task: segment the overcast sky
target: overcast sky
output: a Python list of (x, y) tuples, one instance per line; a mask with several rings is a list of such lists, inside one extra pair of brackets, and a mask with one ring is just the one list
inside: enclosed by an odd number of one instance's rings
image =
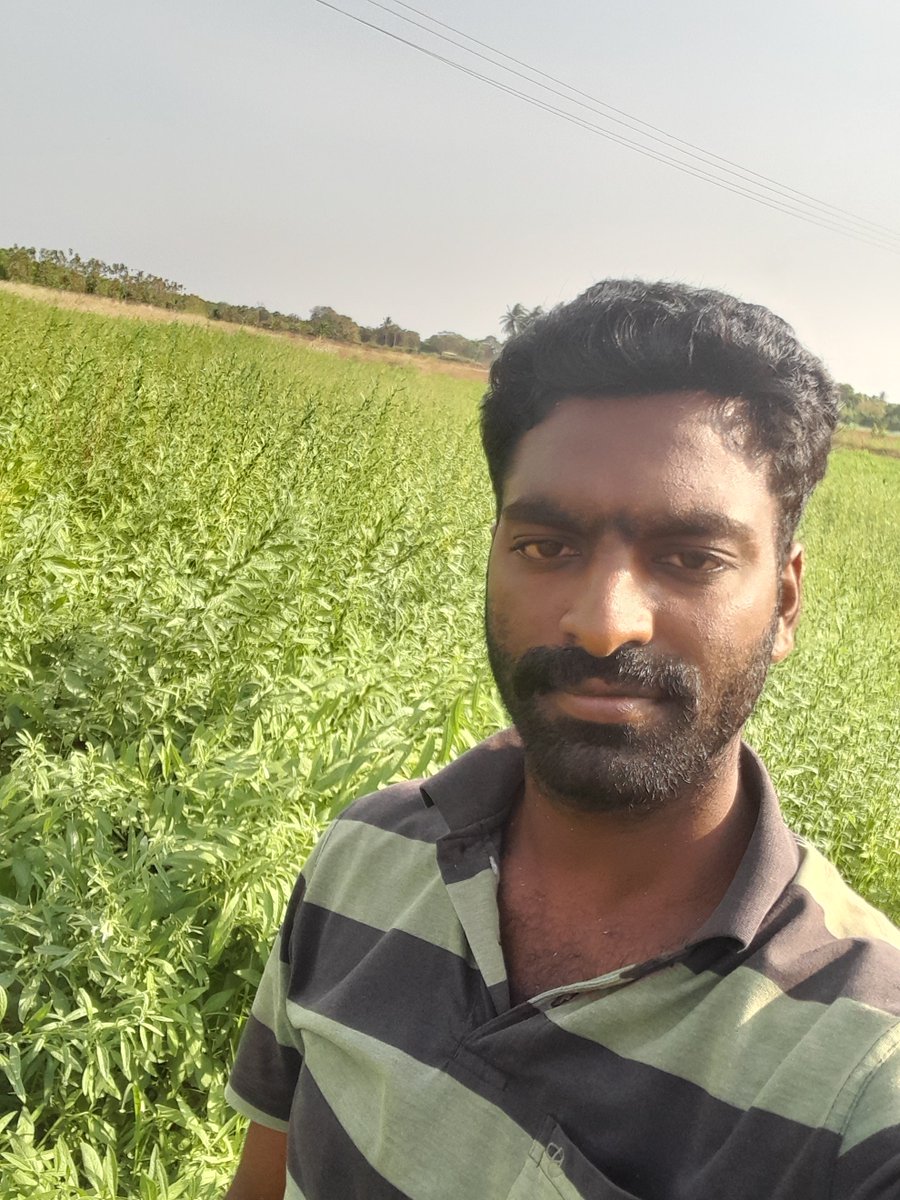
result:
[[(369, 325), (387, 316), (424, 334), (450, 328), (474, 337), (498, 332), (498, 316), (512, 303), (550, 306), (606, 275), (675, 278), (728, 290), (771, 307), (787, 318), (841, 379), (900, 403), (900, 255), (817, 228), (649, 160), (436, 62), (310, 0), (147, 0), (142, 4), (117, 0), (0, 0), (0, 243), (67, 248), (174, 278), (205, 297), (299, 312), (326, 303)], [(622, 110), (814, 197), (900, 232), (900, 6), (890, 0), (761, 0), (737, 5), (714, 0), (414, 0), (416, 7)], [(390, 17), (366, 0), (334, 0), (339, 6), (501, 78), (502, 73)]]

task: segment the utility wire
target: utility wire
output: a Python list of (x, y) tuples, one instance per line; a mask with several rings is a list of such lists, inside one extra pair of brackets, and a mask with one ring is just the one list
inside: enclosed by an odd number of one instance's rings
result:
[(857, 230), (838, 223), (842, 218), (825, 213), (812, 213), (806, 208), (797, 207), (781, 197), (765, 197), (750, 189), (749, 183), (743, 186), (721, 179), (700, 167), (682, 162), (601, 127), (579, 116), (511, 86), (354, 14), (327, 0), (316, 0), (320, 5), (473, 78), (606, 139), (627, 147), (644, 156), (669, 165), (684, 173), (725, 190), (752, 200), (766, 207), (861, 242), (900, 254), (900, 247), (885, 240), (883, 235), (874, 231)]
[[(708, 165), (722, 164), (735, 170), (727, 173), (753, 177), (773, 186), (767, 189), (788, 193), (819, 207), (848, 218), (854, 222), (894, 238), (900, 239), (900, 233), (878, 223), (792, 187), (701, 147), (591, 95), (531, 65), (436, 18), (403, 0), (392, 0), (393, 4), (415, 13), (433, 24), (438, 25), (520, 67), (563, 88), (591, 103), (582, 107), (596, 106), (618, 116), (606, 118), (641, 133), (645, 129), (653, 132), (644, 135), (673, 149), (673, 143), (686, 148), (691, 157), (698, 157)], [(408, 18), (375, 0), (367, 0), (367, 2), (417, 26), (434, 36), (448, 41), (471, 54), (478, 53)], [(477, 56), (505, 70), (510, 70), (484, 55)], [(539, 86), (544, 86), (517, 71), (513, 73)]]
[[(402, 0), (392, 0), (397, 4), (424, 17), (429, 21), (448, 29), (533, 73), (550, 80), (578, 96), (583, 96), (591, 103), (585, 103), (501, 63), (398, 12), (377, 0), (365, 0), (369, 4), (505, 71), (566, 101), (587, 109), (675, 152), (696, 160), (703, 169), (718, 171), (737, 178), (745, 187), (758, 188), (794, 205), (799, 204), (801, 209), (853, 228), (858, 232), (883, 242), (887, 239), (896, 242), (896, 248), (900, 251), (900, 234), (838, 207), (799, 191), (681, 139), (609, 105), (529, 65), (434, 18)], [(617, 117), (599, 111), (599, 107), (621, 115)], [(637, 126), (653, 129), (656, 133), (645, 133)], [(718, 167), (717, 162), (729, 164)], [(681, 151), (680, 146), (690, 147)]]

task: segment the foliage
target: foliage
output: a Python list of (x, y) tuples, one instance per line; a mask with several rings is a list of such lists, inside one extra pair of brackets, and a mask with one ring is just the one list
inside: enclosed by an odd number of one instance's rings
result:
[(388, 316), (383, 321), (380, 326), (373, 328), (361, 327), (360, 334), (363, 342), (393, 349), (399, 349), (414, 353), (420, 349), (421, 342), (420, 335), (415, 331), (403, 329)]
[(0, 1042), (0, 1067), (12, 1089), (0, 1102), (11, 1140), (0, 1153), (0, 1196), (96, 1187), (96, 1161), (81, 1144), (117, 1165), (119, 1195), (213, 1195), (228, 1170), (233, 1132), (221, 1100), (223, 1073), (291, 882), (323, 820), (355, 792), (427, 767), (474, 743), (477, 730), (501, 720), (495, 701), (482, 687), (477, 580), (490, 517), (488, 492), (469, 429), (478, 389), (444, 377), (346, 363), (295, 346), (186, 328), (81, 317), (1, 297), (4, 347), (0, 370), (0, 541), (4, 566), (0, 615), (0, 715), (0, 898), (4, 929), (0, 985), (8, 1005)]
[(186, 295), (182, 284), (144, 272), (132, 272), (122, 263), (108, 264), (95, 258), (83, 259), (76, 252), (14, 246), (0, 249), (0, 278), (78, 292), (101, 295), (114, 299), (145, 303), (171, 309), (198, 311), (203, 302), (198, 297)]
[(359, 326), (349, 317), (343, 314), (337, 313), (334, 309), (327, 306), (316, 306), (311, 311), (309, 321), (305, 323), (307, 332), (315, 336), (337, 341), (342, 341), (350, 343), (358, 343), (361, 339), (361, 331)]
[(359, 326), (352, 318), (328, 306), (313, 306), (308, 319), (267, 309), (264, 305), (237, 305), (221, 301), (208, 301), (197, 295), (186, 293), (182, 284), (142, 272), (132, 272), (123, 264), (107, 264), (95, 258), (85, 260), (76, 252), (15, 246), (0, 249), (0, 279), (83, 293), (95, 294), (118, 300), (147, 304), (274, 332), (287, 333), (353, 344), (362, 342), (412, 353), (453, 351), (449, 356), (489, 364), (500, 346), (493, 336), (476, 341), (454, 333), (438, 333), (423, 343), (418, 332), (401, 328), (388, 317), (377, 328)]
[(748, 725), (748, 739), (760, 748), (778, 786), (783, 808), (792, 827), (810, 837), (839, 867), (852, 886), (894, 919), (900, 922), (900, 725), (896, 719), (900, 694), (900, 641), (892, 633), (900, 572), (900, 526), (895, 518), (900, 496), (900, 460), (852, 451), (834, 450), (828, 474), (813, 500), (801, 534), (806, 550), (805, 599), (796, 652), (772, 672), (761, 702)]
[(451, 331), (445, 331), (434, 334), (421, 343), (421, 352), (438, 355), (444, 358), (459, 359), (488, 364), (494, 358), (500, 347), (500, 343), (490, 336), (477, 342)]
[(839, 387), (841, 410), (841, 421), (843, 425), (864, 427), (876, 434), (886, 431), (900, 432), (900, 405), (888, 403), (884, 393), (874, 396), (858, 393), (848, 384), (841, 383)]
[(520, 303), (516, 303), (505, 312), (500, 321), (502, 332), (508, 337), (517, 335), (529, 327), (536, 319), (542, 315), (544, 310), (539, 306), (529, 310)]
[[(0, 598), (0, 1009), (1, 1198), (219, 1197), (230, 1174), (241, 1123), (223, 1107), (222, 1086), (240, 1027), (293, 877), (324, 821), (356, 793), (434, 768), (505, 722), (483, 662), (481, 583), (492, 512), (475, 429), (479, 385), (401, 367), (345, 361), (294, 343), (62, 312), (3, 294), (0, 298)], [(898, 587), (900, 462), (845, 452), (838, 456), (807, 521), (810, 563), (807, 615), (799, 652), (775, 673), (751, 732), (773, 769), (793, 822), (834, 856), (853, 883), (895, 915), (900, 913), (896, 860), (898, 731), (895, 718), (898, 645), (884, 630)]]

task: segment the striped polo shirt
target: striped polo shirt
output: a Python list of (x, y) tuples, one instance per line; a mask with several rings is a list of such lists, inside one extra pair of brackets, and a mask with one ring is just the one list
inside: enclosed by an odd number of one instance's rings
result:
[(514, 733), (492, 737), (425, 782), (398, 784), (354, 803), (327, 829), (299, 878), (240, 1045), (227, 1091), (230, 1104), (253, 1120), (288, 1133), (287, 1199), (293, 1200), (832, 1200), (900, 1199), (900, 933), (854, 894), (824, 858), (785, 827), (768, 774), (750, 749), (742, 750), (742, 779), (760, 814), (745, 856), (723, 901), (689, 944), (675, 954), (554, 989), (511, 1008), (499, 930), (497, 883), (503, 825), (523, 780), (523, 755)]

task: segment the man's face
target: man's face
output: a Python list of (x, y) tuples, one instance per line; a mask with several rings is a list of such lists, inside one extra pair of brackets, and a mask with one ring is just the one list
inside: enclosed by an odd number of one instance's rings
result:
[(751, 459), (717, 416), (716, 402), (708, 394), (675, 394), (644, 397), (567, 399), (519, 442), (507, 477), (489, 562), (486, 621), (489, 656), (500, 693), (523, 739), (529, 770), (540, 785), (558, 800), (588, 811), (651, 811), (697, 787), (710, 776), (747, 719), (761, 691), (769, 665), (790, 652), (799, 604), (801, 557), (798, 547), (783, 565), (776, 549), (777, 505), (768, 485), (765, 464)]

